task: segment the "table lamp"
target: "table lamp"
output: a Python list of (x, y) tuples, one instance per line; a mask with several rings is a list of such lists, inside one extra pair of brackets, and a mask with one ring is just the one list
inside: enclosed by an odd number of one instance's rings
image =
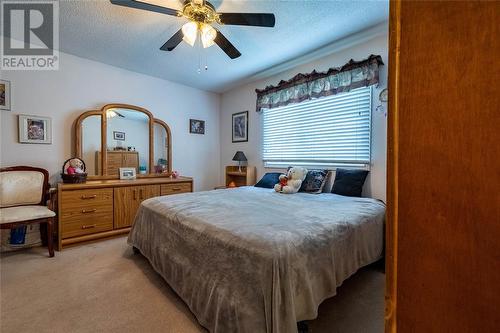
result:
[(243, 162), (247, 161), (247, 159), (245, 155), (242, 151), (237, 151), (234, 156), (232, 160), (234, 161), (238, 161), (238, 172), (241, 172), (241, 162)]

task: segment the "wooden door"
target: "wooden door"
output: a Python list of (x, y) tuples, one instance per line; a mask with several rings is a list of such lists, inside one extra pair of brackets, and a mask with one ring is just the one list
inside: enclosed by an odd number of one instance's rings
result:
[(392, 1), (390, 15), (388, 185), (387, 272), (386, 332), (498, 332), (500, 328), (500, 149), (499, 126), (500, 112), (499, 65), (500, 43), (500, 2), (450, 1)]
[(133, 223), (140, 202), (138, 198), (139, 198), (139, 186), (132, 186), (130, 187), (118, 187), (114, 189), (114, 228), (117, 229), (131, 226)]
[(138, 209), (142, 201), (160, 195), (160, 185), (145, 185), (142, 186), (118, 187), (114, 189), (114, 228), (116, 229), (128, 227), (132, 226)]

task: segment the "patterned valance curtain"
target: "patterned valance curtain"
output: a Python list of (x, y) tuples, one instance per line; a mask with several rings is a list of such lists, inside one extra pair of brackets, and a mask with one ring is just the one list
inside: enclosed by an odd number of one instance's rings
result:
[(361, 61), (355, 61), (351, 59), (348, 63), (340, 68), (331, 68), (326, 72), (319, 73), (315, 71), (308, 74), (299, 74), (287, 81), (282, 81), (276, 86), (269, 86), (262, 90), (256, 89), (257, 97), (257, 113), (264, 109), (273, 108), (325, 96), (333, 95), (342, 92), (347, 92), (353, 89), (365, 86), (373, 85), (379, 83), (379, 66), (384, 65), (381, 56), (377, 55), (372, 55), (366, 59)]

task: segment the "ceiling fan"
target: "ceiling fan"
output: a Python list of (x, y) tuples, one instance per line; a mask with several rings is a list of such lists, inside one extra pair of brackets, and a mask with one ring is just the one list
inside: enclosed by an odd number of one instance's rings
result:
[(212, 26), (212, 24), (227, 25), (237, 25), (250, 26), (271, 27), (275, 27), (275, 18), (274, 14), (264, 13), (217, 13), (214, 6), (206, 0), (186, 0), (181, 10), (173, 9), (135, 0), (110, 0), (112, 4), (155, 12), (173, 16), (186, 18), (190, 21), (184, 24), (181, 29), (174, 34), (160, 49), (164, 51), (172, 51), (183, 40), (193, 47), (199, 35), (202, 46), (206, 48), (216, 44), (232, 59), (238, 58), (242, 54), (227, 39), (220, 31)]

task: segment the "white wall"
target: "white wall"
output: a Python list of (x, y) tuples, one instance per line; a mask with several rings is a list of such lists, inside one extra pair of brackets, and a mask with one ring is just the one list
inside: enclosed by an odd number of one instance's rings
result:
[[(242, 150), (248, 158), (248, 163), (257, 167), (257, 176), (258, 180), (264, 173), (272, 170), (264, 168), (261, 156), (261, 116), (256, 111), (256, 97), (255, 88), (262, 89), (269, 85), (276, 85), (281, 80), (287, 80), (299, 73), (308, 73), (314, 70), (325, 71), (331, 67), (342, 66), (351, 59), (360, 60), (367, 58), (370, 54), (381, 55), (386, 65), (381, 67), (379, 88), (374, 90), (373, 109), (379, 104), (378, 99), (379, 92), (387, 86), (387, 68), (388, 40), (387, 36), (377, 37), (358, 45), (340, 51), (320, 59), (291, 69), (266, 79), (244, 85), (231, 90), (222, 95), (220, 123), (221, 131), (220, 139), (221, 153), (221, 180), (224, 166), (234, 164), (231, 160), (237, 150)], [(371, 170), (364, 187), (364, 196), (374, 197), (385, 201), (386, 195), (386, 154), (387, 122), (384, 113), (372, 111), (372, 163)], [(232, 143), (231, 136), (231, 114), (249, 110), (249, 141), (245, 143)]]
[[(156, 117), (165, 121), (172, 129), (173, 168), (183, 175), (194, 177), (195, 190), (204, 190), (212, 188), (219, 183), (220, 165), (219, 125), (220, 95), (207, 92), (70, 55), (60, 52), (60, 66), (58, 71), (2, 71), (1, 78), (11, 81), (11, 111), (0, 111), (1, 132), (0, 155), (0, 166), (31, 165), (45, 168), (50, 171), (52, 181), (57, 181), (62, 162), (73, 155), (73, 124), (78, 115), (87, 110), (100, 108), (107, 103), (125, 103), (143, 107), (151, 111)], [(53, 143), (48, 145), (18, 143), (17, 114), (26, 114), (52, 117)], [(189, 134), (189, 118), (206, 120), (206, 135)]]

